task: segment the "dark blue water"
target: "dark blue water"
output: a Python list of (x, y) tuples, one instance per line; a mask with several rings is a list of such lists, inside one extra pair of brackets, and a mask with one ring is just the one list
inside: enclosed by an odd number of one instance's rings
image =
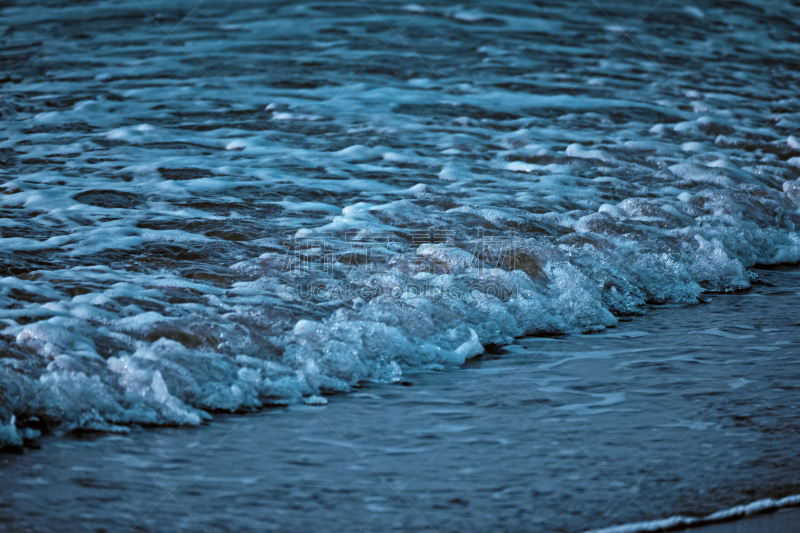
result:
[[(570, 335), (569, 341), (521, 341), (496, 360), (513, 373), (522, 346), (537, 346), (536, 394), (562, 422), (592, 429), (598, 454), (642, 465), (649, 441), (630, 424), (643, 424), (661, 447), (716, 396), (749, 391), (753, 383), (724, 381), (725, 366), (704, 364), (706, 342), (746, 370), (751, 353), (786, 356), (762, 367), (774, 401), (794, 405), (787, 374), (794, 356), (752, 312), (731, 329), (705, 305), (680, 309), (686, 323), (667, 320), (675, 340), (615, 335), (632, 327), (627, 320), (654, 305), (692, 305), (712, 294), (746, 290), (757, 280), (753, 267), (800, 261), (800, 105), (797, 100), (800, 8), (787, 2), (577, 2), (417, 4), (398, 2), (103, 2), (10, 2), (0, 10), (0, 443), (7, 452), (53, 443), (7, 463), (12, 470), (39, 456), (49, 470), (79, 468), (79, 452), (58, 462), (48, 449), (89, 450), (94, 444), (71, 440), (73, 432), (115, 436), (146, 447), (165, 435), (206, 440), (240, 421), (262, 441), (322, 412), (354, 412), (347, 439), (377, 438), (380, 450), (429, 450), (426, 442), (448, 436), (461, 415), (403, 420), (411, 398), (451, 386), (458, 402), (488, 403), (497, 389), (491, 354), (523, 337)], [(444, 505), (430, 520), (459, 517), (452, 528), (497, 525), (513, 530), (539, 523), (569, 531), (596, 526), (592, 519), (618, 486), (635, 488), (632, 470), (613, 475), (619, 486), (577, 464), (562, 472), (511, 482), (511, 472), (546, 471), (563, 463), (544, 449), (557, 441), (550, 416), (502, 407), (463, 455), (494, 459), (510, 437), (492, 437), (524, 428), (529, 432), (495, 479), (449, 477), (434, 469), (414, 507)], [(800, 492), (768, 462), (792, 447), (754, 413), (763, 408), (755, 396), (730, 408), (730, 416), (757, 419), (756, 441), (717, 437), (682, 455), (684, 477), (668, 477), (652, 513), (629, 497), (596, 523), (601, 525), (723, 509), (737, 503)], [(276, 527), (347, 525), (383, 505), (380, 494), (333, 501), (335, 514), (279, 513), (282, 496), (272, 496)], [(792, 319), (792, 275), (779, 274), (788, 294), (769, 296), (773, 322)], [(368, 527), (402, 529), (423, 523), (394, 509), (394, 500)], [(272, 449), (246, 445), (251, 463), (282, 452), (281, 464), (303, 463), (303, 448)], [(123, 486), (125, 511), (114, 527), (135, 523), (150, 489), (131, 496)], [(717, 297), (728, 316), (769, 288)], [(316, 485), (336, 489), (324, 460), (305, 492), (284, 494), (318, 498)], [(201, 515), (221, 516), (216, 489), (198, 494)], [(434, 496), (464, 486), (470, 503), (441, 503)], [(739, 475), (753, 477), (752, 493), (726, 488)], [(259, 515), (241, 511), (242, 528), (254, 528)], [(725, 475), (701, 481), (696, 474), (711, 466)], [(317, 443), (326, 426), (300, 432)], [(260, 413), (221, 422), (225, 413)], [(424, 457), (402, 452), (407, 467)], [(508, 513), (497, 511), (494, 501), (511, 502)], [(36, 521), (19, 502), (11, 510)], [(78, 514), (91, 509), (58, 500)]]
[(0, 521), (8, 530), (47, 531), (64, 522), (75, 530), (210, 531), (559, 531), (572, 532), (676, 516), (703, 516), (741, 504), (800, 493), (797, 378), (800, 373), (800, 333), (794, 311), (800, 287), (800, 271), (764, 272), (766, 283), (743, 293), (711, 297), (706, 304), (688, 307), (656, 307), (606, 333), (523, 339), (497, 354), (486, 354), (455, 370), (409, 372), (406, 384), (365, 384), (350, 395), (331, 397), (325, 406), (299, 406), (217, 418), (207, 426), (185, 429), (134, 429), (129, 435), (92, 434), (42, 438), (42, 449), (3, 458)]

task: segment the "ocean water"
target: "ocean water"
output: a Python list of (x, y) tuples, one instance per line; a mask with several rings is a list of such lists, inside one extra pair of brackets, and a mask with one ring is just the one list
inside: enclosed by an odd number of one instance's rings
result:
[[(763, 282), (742, 293), (704, 296), (704, 304), (647, 306), (644, 316), (622, 318), (616, 328), (597, 333), (521, 339), (501, 350), (469, 360), (461, 369), (407, 371), (405, 385), (369, 381), (350, 394), (331, 397), (328, 405), (293, 405), (241, 415), (219, 415), (207, 426), (183, 428), (135, 428), (127, 435), (97, 432), (41, 438), (41, 449), (19, 456), (0, 457), (0, 531), (52, 531), (55, 523), (76, 531), (334, 531), (543, 532), (635, 533), (692, 521), (709, 515), (738, 516), (799, 501), (800, 473), (797, 379), (800, 374), (800, 331), (795, 310), (800, 284), (800, 269), (786, 272), (761, 271)], [(740, 529), (762, 533), (800, 532), (797, 510), (775, 529)]]
[(472, 358), (522, 336), (603, 331), (648, 305), (696, 303), (702, 294), (748, 288), (756, 265), (800, 262), (800, 104), (795, 98), (800, 82), (800, 7), (782, 2), (527, 3), (461, 3), (135, 2), (10, 2), (0, 12), (2, 128), (0, 142), (0, 444), (14, 450), (50, 431), (97, 431), (124, 434), (136, 426), (198, 426), (214, 414), (285, 405), (324, 405), (334, 393), (351, 392), (361, 384), (398, 384), (412, 373), (457, 368)]

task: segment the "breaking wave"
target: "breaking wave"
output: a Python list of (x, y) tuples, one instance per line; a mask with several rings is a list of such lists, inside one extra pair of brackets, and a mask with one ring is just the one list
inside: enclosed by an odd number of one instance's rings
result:
[[(739, 57), (719, 58), (714, 49), (734, 49), (753, 32), (764, 32), (742, 7), (704, 14), (734, 29), (702, 36), (706, 47), (693, 47), (691, 60), (708, 67), (703, 75), (668, 64), (669, 81), (653, 68), (632, 68), (633, 47), (602, 60), (584, 46), (582, 21), (609, 23), (599, 15), (555, 22), (552, 10), (507, 4), (484, 11), (392, 6), (385, 19), (398, 29), (418, 18), (417, 49), (433, 64), (409, 71), (408, 49), (389, 46), (355, 82), (352, 77), (382, 44), (362, 32), (376, 22), (330, 5), (302, 31), (285, 20), (301, 15), (291, 6), (272, 9), (268, 18), (244, 11), (205, 14), (201, 24), (187, 24), (186, 45), (149, 58), (131, 72), (126, 39), (81, 40), (70, 49), (40, 48), (40, 32), (78, 8), (5, 8), (4, 19), (16, 29), (2, 36), (12, 58), (33, 67), (3, 85), (5, 136), (1, 145), (0, 292), (0, 444), (17, 446), (49, 427), (122, 432), (130, 424), (199, 424), (214, 411), (239, 411), (294, 402), (324, 403), (326, 394), (346, 392), (365, 380), (400, 382), (406, 367), (456, 367), (491, 344), (504, 344), (519, 336), (600, 330), (647, 303), (694, 303), (702, 292), (744, 289), (754, 281), (748, 269), (756, 265), (800, 261), (800, 144), (795, 137), (799, 113), (772, 112), (771, 103), (788, 97), (763, 84), (757, 65), (741, 66)], [(469, 31), (476, 49), (443, 57), (437, 34)], [(91, 15), (147, 36), (156, 30), (99, 4)], [(691, 25), (696, 11), (672, 10), (658, 22), (667, 29)], [(205, 63), (226, 85), (217, 86), (185, 58), (185, 51)], [(657, 45), (692, 48), (697, 40), (671, 41), (667, 31), (650, 36)], [(282, 67), (262, 75), (229, 65), (261, 65), (265, 60)], [(264, 51), (264, 34), (285, 40), (288, 50)], [(565, 85), (560, 70), (582, 73)], [(185, 14), (164, 11), (165, 20), (179, 22)], [(302, 53), (313, 72), (288, 57)], [(61, 28), (66, 32), (92, 31), (80, 24)], [(567, 45), (551, 41), (566, 32), (573, 37)], [(610, 28), (602, 38), (616, 43), (617, 29)], [(519, 24), (549, 35), (532, 38)], [(515, 83), (532, 72), (539, 73), (531, 83)]]

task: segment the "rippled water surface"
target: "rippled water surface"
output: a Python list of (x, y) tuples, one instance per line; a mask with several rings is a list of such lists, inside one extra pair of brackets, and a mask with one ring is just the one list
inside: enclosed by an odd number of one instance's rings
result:
[(694, 303), (702, 292), (748, 288), (751, 266), (800, 261), (800, 199), (799, 8), (786, 2), (615, 3), (611, 2), (410, 4), (390, 2), (131, 2), (10, 3), (0, 11), (2, 126), (0, 146), (0, 443), (14, 450), (50, 430), (130, 431), (131, 425), (197, 425), (216, 412), (246, 411), (269, 405), (324, 404), (331, 393), (351, 391), (358, 383), (402, 383), (410, 372), (454, 368), (485, 350), (524, 335), (600, 331), (649, 304)]

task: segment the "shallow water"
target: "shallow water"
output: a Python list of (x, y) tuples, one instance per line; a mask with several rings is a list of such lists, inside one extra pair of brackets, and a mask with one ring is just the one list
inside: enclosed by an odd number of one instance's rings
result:
[(35, 438), (43, 426), (125, 432), (130, 424), (198, 424), (213, 412), (301, 402), (322, 403), (326, 394), (347, 391), (361, 381), (399, 382), (410, 369), (455, 367), (484, 349), (529, 334), (598, 331), (649, 303), (693, 303), (702, 292), (746, 288), (752, 265), (800, 261), (800, 143), (798, 139), (798, 7), (783, 2), (625, 3), (466, 3), (458, 4), (248, 2), (97, 2), (5, 5), (0, 30), (3, 51), (0, 226), (0, 442), (13, 448)]
[(795, 533), (800, 530), (800, 509), (794, 508), (786, 508), (774, 513), (766, 514), (735, 522), (729, 522), (702, 527), (702, 529), (688, 529), (686, 533)]
[(63, 436), (41, 439), (42, 449), (3, 458), (0, 521), (8, 530), (46, 531), (58, 522), (83, 530), (193, 531), (548, 531), (575, 532), (676, 515), (699, 516), (768, 497), (777, 498), (800, 493), (797, 378), (800, 373), (800, 334), (796, 311), (800, 271), (761, 271), (766, 282), (742, 293), (712, 296), (701, 306), (652, 306), (643, 316), (621, 321), (617, 328), (596, 334), (522, 339), (500, 353), (471, 360), (458, 370), (409, 372), (406, 385), (367, 383), (352, 394), (331, 397), (327, 406), (299, 406), (255, 412), (246, 416), (219, 416), (206, 427), (182, 429), (136, 429), (128, 435), (89, 434), (82, 438)]

